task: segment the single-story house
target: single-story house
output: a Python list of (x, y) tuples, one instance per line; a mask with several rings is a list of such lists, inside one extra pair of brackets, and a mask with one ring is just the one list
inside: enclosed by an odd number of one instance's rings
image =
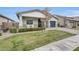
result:
[(13, 20), (3, 15), (0, 15), (0, 30), (4, 30), (9, 29), (13, 27), (16, 27), (17, 22), (16, 22)]
[(36, 28), (40, 27), (51, 28), (60, 27), (73, 28), (79, 28), (79, 17), (78, 16), (74, 17), (70, 17), (57, 15), (53, 14), (53, 15), (46, 10), (34, 10), (30, 11), (18, 12), (17, 14), (19, 21), (19, 27), (22, 28)]
[(79, 16), (70, 17), (57, 15), (53, 15), (56, 16), (58, 19), (58, 26), (61, 27), (72, 28), (79, 29)]
[(31, 11), (26, 11), (17, 13), (17, 15), (19, 19), (19, 27), (21, 28), (25, 27), (23, 28), (34, 28), (43, 27), (48, 28), (57, 27), (57, 18), (50, 14), (48, 11), (44, 10), (40, 11), (42, 10), (33, 10)]

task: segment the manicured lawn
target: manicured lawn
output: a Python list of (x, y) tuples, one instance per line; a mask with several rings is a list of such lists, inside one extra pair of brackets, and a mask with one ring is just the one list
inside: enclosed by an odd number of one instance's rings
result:
[(79, 51), (79, 47), (78, 46), (75, 50), (74, 48), (74, 51)]
[(61, 31), (56, 30), (52, 30), (50, 31), (45, 31), (31, 32), (29, 34), (29, 32), (22, 34), (15, 35), (10, 37), (3, 40), (0, 40), (0, 50), (3, 51), (1, 50), (8, 51), (15, 51), (13, 50), (18, 51), (24, 51), (31, 50), (35, 48), (40, 47), (49, 43), (57, 41), (71, 36), (75, 34), (73, 34)]

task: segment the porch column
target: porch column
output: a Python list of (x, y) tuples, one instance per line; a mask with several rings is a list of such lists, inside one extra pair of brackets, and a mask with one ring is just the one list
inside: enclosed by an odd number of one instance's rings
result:
[(44, 26), (46, 29), (46, 21), (44, 21)]
[(76, 28), (78, 28), (78, 21), (76, 21)]
[(23, 26), (22, 17), (23, 16), (19, 15), (19, 27), (22, 28)]
[(76, 28), (76, 21), (74, 21), (74, 25)]
[(46, 22), (43, 18), (41, 21), (43, 22), (41, 23), (43, 28), (44, 26), (46, 29)]

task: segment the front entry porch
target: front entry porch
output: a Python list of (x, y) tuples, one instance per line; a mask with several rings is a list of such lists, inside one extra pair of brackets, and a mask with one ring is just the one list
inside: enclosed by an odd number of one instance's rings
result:
[(38, 27), (46, 28), (46, 19), (45, 18), (41, 18), (31, 17), (22, 17), (22, 21), (23, 27), (28, 28), (40, 28)]
[(38, 27), (46, 28), (46, 20), (44, 20), (40, 18), (38, 18)]

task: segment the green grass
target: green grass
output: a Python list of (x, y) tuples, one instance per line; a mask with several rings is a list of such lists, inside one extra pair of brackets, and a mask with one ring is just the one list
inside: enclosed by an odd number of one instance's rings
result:
[(0, 50), (3, 51), (26, 51), (31, 50), (35, 48), (40, 47), (49, 43), (57, 41), (68, 37), (73, 36), (73, 34), (61, 31), (55, 30), (51, 31), (41, 31), (28, 33), (20, 34), (12, 36), (3, 40), (0, 40)]
[(74, 48), (74, 51), (79, 51), (79, 47), (78, 46), (75, 50)]

